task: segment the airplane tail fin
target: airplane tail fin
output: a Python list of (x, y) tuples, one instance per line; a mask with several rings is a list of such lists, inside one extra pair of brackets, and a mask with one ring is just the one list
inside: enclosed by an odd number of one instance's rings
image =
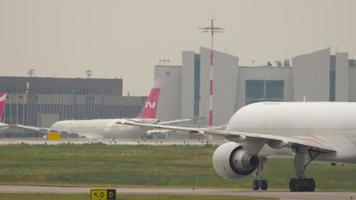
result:
[(160, 80), (156, 79), (158, 80), (155, 80), (155, 84), (153, 88), (152, 88), (148, 97), (145, 101), (142, 108), (140, 113), (137, 117), (137, 118), (148, 119), (155, 119), (156, 117), (156, 113), (159, 99), (160, 91)]
[(3, 92), (0, 92), (0, 121), (2, 121), (5, 108), (5, 106), (7, 94)]

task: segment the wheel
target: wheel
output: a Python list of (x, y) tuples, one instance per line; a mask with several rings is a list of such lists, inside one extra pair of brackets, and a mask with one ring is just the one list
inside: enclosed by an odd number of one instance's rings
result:
[(315, 183), (314, 179), (310, 178), (297, 178), (299, 179), (291, 178), (289, 184), (289, 188), (291, 192), (302, 192), (311, 191), (309, 192), (315, 191)]
[(267, 180), (261, 180), (260, 182), (260, 186), (261, 190), (267, 190), (268, 188), (268, 184)]
[(298, 192), (305, 191), (306, 185), (305, 187), (306, 183), (305, 179), (301, 178), (295, 179), (297, 178), (292, 178), (290, 181), (289, 188), (290, 186), (290, 191), (293, 192)]
[(297, 179), (293, 178), (291, 180), (290, 178), (289, 184), (289, 188), (291, 192), (296, 192), (297, 190), (296, 189), (297, 181), (298, 183)]
[(297, 184), (297, 188), (296, 186), (297, 191), (310, 192), (315, 191), (315, 183), (314, 179), (310, 178), (305, 178), (301, 179), (298, 179), (299, 184)]
[(260, 184), (259, 180), (253, 180), (252, 189), (255, 190), (259, 190), (260, 186)]
[(298, 178), (296, 182), (295, 188), (296, 190), (296, 192), (301, 192), (306, 191), (307, 185), (307, 181), (304, 181), (307, 179), (302, 178)]
[(305, 179), (306, 184), (305, 185), (305, 191), (309, 191), (311, 192), (315, 191), (315, 180), (312, 178), (307, 178), (309, 179)]

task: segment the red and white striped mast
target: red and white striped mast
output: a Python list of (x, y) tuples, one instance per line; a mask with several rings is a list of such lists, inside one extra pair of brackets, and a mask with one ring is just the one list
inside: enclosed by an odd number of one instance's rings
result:
[(221, 33), (225, 30), (223, 28), (214, 26), (214, 20), (216, 19), (211, 19), (210, 26), (211, 27), (205, 27), (199, 28), (204, 32), (206, 32), (211, 34), (211, 43), (210, 62), (210, 79), (209, 98), (209, 108), (208, 121), (208, 125), (211, 126), (213, 125), (213, 104), (214, 86), (213, 76), (214, 64), (214, 33)]

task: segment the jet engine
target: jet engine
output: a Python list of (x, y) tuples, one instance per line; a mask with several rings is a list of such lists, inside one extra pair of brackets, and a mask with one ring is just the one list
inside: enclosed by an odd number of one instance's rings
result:
[(259, 159), (257, 155), (251, 154), (245, 150), (244, 150), (243, 146), (237, 143), (233, 142), (229, 142), (219, 146), (214, 152), (212, 162), (213, 162), (213, 166), (216, 172), (221, 176), (227, 179), (236, 179), (250, 174), (255, 171), (259, 163)]

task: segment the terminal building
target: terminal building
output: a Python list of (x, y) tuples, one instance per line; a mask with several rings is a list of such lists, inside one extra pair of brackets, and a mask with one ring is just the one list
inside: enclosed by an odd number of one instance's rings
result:
[[(213, 125), (219, 125), (225, 124), (233, 114), (237, 110), (245, 105), (256, 102), (267, 101), (356, 101), (356, 60), (349, 59), (349, 53), (340, 53), (332, 54), (329, 48), (279, 61), (274, 64), (270, 63), (264, 66), (240, 66), (238, 57), (226, 53), (218, 52), (214, 52), (215, 59), (214, 70), (214, 86), (213, 109), (214, 114)], [(191, 117), (198, 117), (207, 119), (208, 113), (208, 108), (210, 57), (210, 49), (205, 48), (201, 48), (199, 53), (188, 51), (182, 52), (182, 65), (177, 66), (165, 65), (155, 65), (155, 79), (161, 79), (162, 85), (162, 89), (160, 103), (158, 107), (158, 117), (162, 120), (167, 120)], [(203, 124), (207, 124), (207, 120), (203, 120)]]
[(134, 117), (138, 114), (146, 97), (140, 97), (122, 96), (123, 80), (119, 79), (76, 78), (28, 77), (12, 77), (4, 76), (0, 78), (0, 91), (8, 93), (7, 101), (4, 114), (4, 122), (11, 124), (15, 123), (43, 127), (48, 127), (53, 123), (60, 120), (79, 119), (113, 118), (130, 117)]

